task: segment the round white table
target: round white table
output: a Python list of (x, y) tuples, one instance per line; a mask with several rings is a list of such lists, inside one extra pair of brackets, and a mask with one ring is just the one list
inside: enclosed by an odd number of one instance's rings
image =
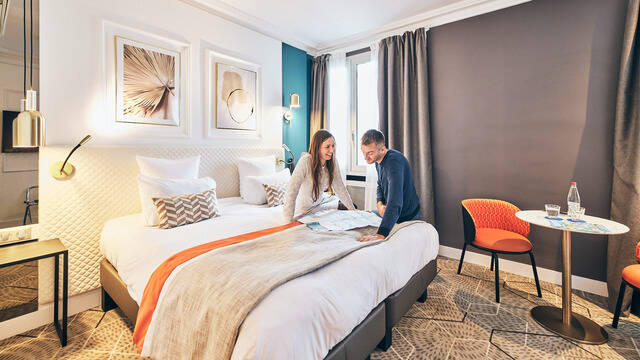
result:
[[(562, 252), (563, 258), (562, 281), (562, 308), (551, 306), (537, 306), (531, 309), (531, 315), (541, 326), (558, 335), (581, 343), (592, 344), (602, 344), (608, 341), (608, 334), (602, 327), (584, 316), (572, 312), (571, 291), (571, 232), (604, 235), (612, 235), (625, 233), (630, 230), (627, 226), (610, 220), (586, 215), (581, 218), (587, 223), (604, 226), (609, 232), (603, 232), (596, 229), (589, 229), (563, 228), (552, 226), (550, 220), (546, 218), (546, 212), (541, 210), (528, 210), (516, 212), (516, 217), (531, 224), (562, 231)], [(565, 224), (577, 224), (568, 222), (568, 216), (561, 213), (560, 217)]]

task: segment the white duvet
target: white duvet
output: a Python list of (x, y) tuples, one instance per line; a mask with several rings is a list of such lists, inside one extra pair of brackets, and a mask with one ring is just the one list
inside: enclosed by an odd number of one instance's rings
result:
[[(420, 269), (437, 256), (439, 246), (438, 235), (434, 227), (429, 224), (421, 224), (401, 229), (393, 240), (359, 250), (323, 268), (288, 282), (275, 289), (250, 312), (240, 329), (232, 359), (321, 359), (365, 318), (369, 312), (388, 296), (399, 289)], [(245, 233), (285, 224), (281, 207), (270, 208), (246, 204), (239, 198), (228, 198), (218, 200), (222, 216), (209, 220), (168, 230), (146, 227), (141, 213), (110, 220), (105, 224), (101, 237), (101, 250), (105, 257), (117, 270), (135, 301), (140, 302), (146, 284), (154, 270), (171, 255), (200, 244)]]

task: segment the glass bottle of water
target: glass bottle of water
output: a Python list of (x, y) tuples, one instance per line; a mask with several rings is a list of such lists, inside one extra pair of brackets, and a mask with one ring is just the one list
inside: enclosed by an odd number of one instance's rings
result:
[(568, 209), (567, 213), (569, 217), (573, 217), (575, 213), (579, 211), (580, 209), (580, 198), (576, 184), (576, 182), (571, 182), (571, 184), (567, 198)]

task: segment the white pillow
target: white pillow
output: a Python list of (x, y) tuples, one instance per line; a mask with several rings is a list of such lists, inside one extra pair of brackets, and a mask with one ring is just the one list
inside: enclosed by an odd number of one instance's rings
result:
[(194, 179), (198, 178), (200, 159), (200, 155), (192, 157), (179, 159), (169, 159), (145, 157), (141, 156), (135, 156), (140, 170), (140, 174), (157, 178), (170, 179)]
[(240, 194), (243, 199), (247, 200), (247, 197), (251, 197), (250, 190), (247, 184), (247, 176), (253, 176), (266, 175), (275, 173), (275, 156), (273, 155), (256, 158), (249, 158), (239, 159), (237, 164), (238, 168), (240, 187)]
[(273, 174), (254, 176), (246, 176), (245, 193), (246, 197), (244, 198), (245, 202), (253, 204), (263, 204), (267, 202), (266, 193), (265, 189), (263, 185), (270, 185), (278, 183), (288, 183), (291, 176), (289, 169), (285, 169)]
[(206, 177), (195, 179), (164, 179), (152, 177), (140, 174), (138, 178), (140, 201), (146, 226), (158, 226), (159, 220), (152, 198), (162, 198), (199, 193), (208, 190), (216, 188), (216, 183), (213, 179)]

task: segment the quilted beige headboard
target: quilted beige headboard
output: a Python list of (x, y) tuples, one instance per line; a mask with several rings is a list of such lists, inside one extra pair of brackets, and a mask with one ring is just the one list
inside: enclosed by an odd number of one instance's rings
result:
[[(64, 159), (71, 147), (44, 147), (40, 149), (39, 164), (40, 172), (39, 212), (40, 226), (39, 233), (41, 239), (58, 238), (69, 248), (69, 295), (85, 292), (99, 287), (99, 262), (101, 258), (99, 239), (103, 225), (109, 219), (140, 212), (137, 181), (138, 169), (135, 159), (136, 155), (176, 159), (201, 154), (200, 176), (210, 176), (216, 180), (218, 197), (239, 196), (239, 182), (236, 162), (238, 158), (263, 156), (272, 154), (281, 159), (283, 155), (282, 149), (197, 147), (87, 147), (77, 149), (70, 161), (76, 168), (73, 178), (63, 181), (55, 180), (49, 174), (50, 164)], [(39, 303), (51, 302), (53, 298), (53, 261), (41, 261), (39, 280)]]

